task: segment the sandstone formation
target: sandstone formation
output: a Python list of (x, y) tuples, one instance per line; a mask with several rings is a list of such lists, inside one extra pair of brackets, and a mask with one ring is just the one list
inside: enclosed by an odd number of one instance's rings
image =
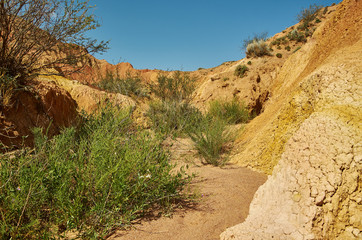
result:
[(311, 40), (297, 52), (287, 59), (270, 89), (272, 97), (267, 103), (264, 112), (250, 123), (246, 130), (239, 138), (232, 161), (271, 174), (265, 184), (258, 189), (251, 204), (249, 215), (244, 222), (228, 229), (221, 235), (222, 239), (362, 239), (362, 193), (361, 188), (362, 154), (362, 36), (361, 22), (362, 1), (346, 0), (337, 6), (336, 11), (330, 15), (326, 22), (316, 30)]
[(115, 106), (123, 107), (125, 108), (129, 107), (133, 108), (136, 104), (134, 100), (127, 96), (117, 93), (109, 93), (90, 87), (86, 85), (82, 84), (75, 80), (70, 80), (63, 77), (57, 76), (49, 76), (45, 77), (39, 77), (39, 80), (43, 82), (49, 82), (53, 83), (69, 92), (70, 96), (75, 100), (79, 108), (78, 111), (84, 111), (89, 114), (94, 113), (99, 108), (101, 104), (110, 103)]
[(13, 148), (19, 148), (23, 146), (32, 146), (33, 142), (33, 136), (31, 130), (35, 127), (40, 127), (47, 130), (49, 136), (51, 136), (59, 133), (62, 128), (71, 126), (77, 118), (78, 114), (76, 110), (77, 106), (76, 102), (72, 99), (68, 92), (51, 83), (35, 82), (31, 89), (14, 92), (14, 96), (10, 106), (2, 106), (0, 110), (0, 139), (1, 147), (7, 146)]

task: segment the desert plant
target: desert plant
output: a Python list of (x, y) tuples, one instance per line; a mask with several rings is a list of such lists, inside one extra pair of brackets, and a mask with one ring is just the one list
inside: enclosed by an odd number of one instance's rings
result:
[(286, 45), (285, 50), (290, 51), (291, 49), (291, 47), (290, 46), (287, 46)]
[(322, 7), (315, 4), (311, 5), (308, 8), (302, 9), (302, 11), (298, 14), (297, 19), (299, 21), (303, 21), (304, 23), (308, 23), (312, 21), (316, 18), (319, 11)]
[(246, 123), (249, 119), (249, 112), (245, 105), (243, 103), (239, 102), (237, 98), (235, 98), (231, 101), (223, 101), (217, 100), (210, 102), (210, 103), (207, 114), (209, 118), (214, 118), (222, 120), (227, 123), (230, 124)]
[(250, 61), (247, 62), (248, 65), (252, 65), (252, 62)]
[(201, 124), (201, 127), (196, 128), (192, 131), (189, 132), (189, 136), (194, 141), (195, 147), (206, 162), (207, 163), (216, 166), (224, 165), (228, 158), (221, 156), (226, 153), (227, 153), (229, 149), (227, 145), (233, 138), (230, 132), (227, 131), (225, 122), (219, 119), (211, 119), (205, 118), (203, 124)]
[(254, 40), (253, 42), (249, 43), (247, 47), (246, 48), (246, 56), (249, 57), (260, 57), (266, 55), (270, 55), (270, 49), (267, 44), (264, 40)]
[(282, 54), (281, 53), (277, 53), (276, 56), (276, 57), (281, 58), (282, 58)]
[[(16, 80), (21, 83), (24, 79), (33, 77), (50, 68), (66, 66), (72, 66), (73, 70), (79, 60), (89, 53), (103, 52), (107, 48), (107, 43), (103, 42), (98, 43), (86, 35), (86, 32), (99, 26), (93, 14), (90, 14), (89, 0), (82, 1), (68, 0), (70, 1), (56, 0), (0, 0), (0, 40), (1, 44), (0, 53), (0, 68), (6, 71), (8, 75), (13, 77), (18, 76)], [(58, 58), (50, 57), (43, 58), (50, 54), (55, 54)]]
[(171, 77), (161, 74), (157, 77), (157, 82), (150, 86), (152, 92), (163, 101), (167, 100), (168, 101), (180, 101), (184, 100), (188, 101), (194, 89), (195, 79), (190, 77), (187, 73), (181, 73), (180, 71), (176, 71)]
[(287, 37), (291, 40), (299, 42), (306, 42), (306, 39), (304, 34), (302, 33), (304, 32), (299, 31), (296, 29), (292, 30), (292, 31), (288, 33)]
[(199, 125), (203, 117), (200, 111), (196, 108), (192, 106), (187, 102), (171, 101), (156, 101), (150, 103), (149, 108), (147, 115), (151, 122), (152, 127), (155, 131), (166, 135), (179, 136), (186, 133), (192, 128), (197, 125)]
[(243, 42), (242, 45), (242, 49), (245, 50), (247, 49), (248, 45), (254, 42), (265, 41), (267, 40), (268, 32), (261, 32), (263, 33), (254, 34), (251, 38), (250, 36), (242, 41)]
[(143, 86), (141, 77), (139, 75), (133, 76), (128, 72), (124, 78), (119, 77), (117, 73), (116, 75), (109, 71), (107, 71), (105, 76), (100, 82), (96, 84), (96, 86), (102, 89), (110, 92), (119, 93), (129, 96), (142, 97), (148, 96), (145, 86)]
[(244, 77), (246, 72), (250, 69), (245, 65), (238, 65), (235, 70), (234, 73), (235, 76), (240, 77)]
[(1, 156), (0, 181), (0, 234), (3, 239), (61, 239), (66, 231), (75, 230), (81, 239), (101, 239), (106, 237), (112, 229), (121, 226), (138, 217), (154, 206), (160, 209), (168, 208), (173, 201), (181, 198), (184, 185), (189, 181), (189, 177), (181, 169), (178, 173), (169, 162), (168, 153), (163, 150), (160, 144), (161, 140), (146, 131), (137, 130), (132, 124), (128, 111), (107, 108), (101, 111), (99, 115), (85, 116), (80, 126), (66, 129), (59, 135), (49, 140), (40, 129), (34, 129), (36, 149), (33, 153), (25, 151), (12, 157), (8, 156)]

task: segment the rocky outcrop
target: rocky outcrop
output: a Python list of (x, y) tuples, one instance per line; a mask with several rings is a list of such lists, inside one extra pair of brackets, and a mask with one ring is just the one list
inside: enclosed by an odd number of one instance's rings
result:
[(21, 148), (23, 145), (28, 146), (33, 146), (33, 138), (32, 129), (36, 127), (40, 127), (47, 130), (48, 135), (51, 136), (58, 134), (63, 127), (67, 127), (73, 124), (78, 116), (76, 102), (70, 97), (69, 93), (53, 84), (49, 83), (43, 83), (35, 82), (31, 89), (18, 91), (14, 92), (10, 105), (5, 107), (0, 107), (0, 147)]
[[(361, 19), (362, 5), (361, 1), (347, 0), (342, 2), (324, 25), (316, 31), (310, 42), (294, 55), (289, 58), (283, 66), (272, 88), (272, 97), (265, 108), (265, 112), (254, 120), (239, 139), (238, 146), (233, 161), (272, 174), (264, 185), (259, 188), (251, 204), (249, 215), (244, 222), (228, 229), (221, 235), (222, 239), (362, 239), (362, 193), (361, 188), (362, 154), (362, 38)], [(244, 135), (250, 133), (249, 137)]]
[(124, 108), (134, 108), (136, 104), (134, 100), (127, 96), (117, 93), (110, 93), (96, 89), (80, 83), (78, 81), (66, 79), (66, 78), (58, 76), (49, 76), (45, 77), (40, 77), (37, 79), (43, 82), (48, 82), (53, 83), (69, 92), (70, 95), (76, 102), (80, 111), (84, 111), (89, 114), (91, 114), (98, 110), (102, 104), (111, 103), (112, 105)]

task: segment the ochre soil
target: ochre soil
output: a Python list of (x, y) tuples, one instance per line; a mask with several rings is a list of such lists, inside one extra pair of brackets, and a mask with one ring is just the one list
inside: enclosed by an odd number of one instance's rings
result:
[(193, 203), (189, 204), (183, 204), (173, 212), (171, 216), (149, 216), (142, 219), (132, 225), (131, 229), (127, 230), (118, 231), (108, 239), (125, 239), (129, 240), (133, 239), (182, 240), (188, 239), (203, 240), (219, 239), (219, 235), (228, 228), (244, 221), (248, 214), (249, 209), (249, 205), (258, 187), (266, 181), (267, 176), (248, 169), (229, 164), (221, 168), (202, 164), (193, 147), (191, 140), (179, 138), (175, 140), (169, 140), (165, 144), (169, 146), (172, 154), (172, 160), (179, 166), (189, 164), (188, 172), (197, 174), (192, 184), (192, 188), (195, 193), (201, 197)]

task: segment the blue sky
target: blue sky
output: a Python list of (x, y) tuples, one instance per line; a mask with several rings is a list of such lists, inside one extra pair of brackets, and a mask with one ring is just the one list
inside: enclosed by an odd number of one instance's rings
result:
[(93, 11), (101, 24), (101, 28), (88, 32), (90, 36), (99, 40), (110, 40), (109, 50), (102, 55), (95, 55), (99, 59), (106, 59), (109, 63), (129, 62), (137, 69), (145, 69), (180, 70), (189, 71), (201, 68), (208, 68), (217, 66), (224, 62), (243, 58), (244, 54), (241, 50), (242, 40), (254, 34), (267, 31), (271, 36), (296, 23), (296, 17), (301, 10), (312, 4), (327, 6), (341, 1), (321, 0), (261, 0), (257, 1), (229, 0), (184, 0), (180, 1), (170, 0), (90, 0), (90, 5), (96, 5)]

